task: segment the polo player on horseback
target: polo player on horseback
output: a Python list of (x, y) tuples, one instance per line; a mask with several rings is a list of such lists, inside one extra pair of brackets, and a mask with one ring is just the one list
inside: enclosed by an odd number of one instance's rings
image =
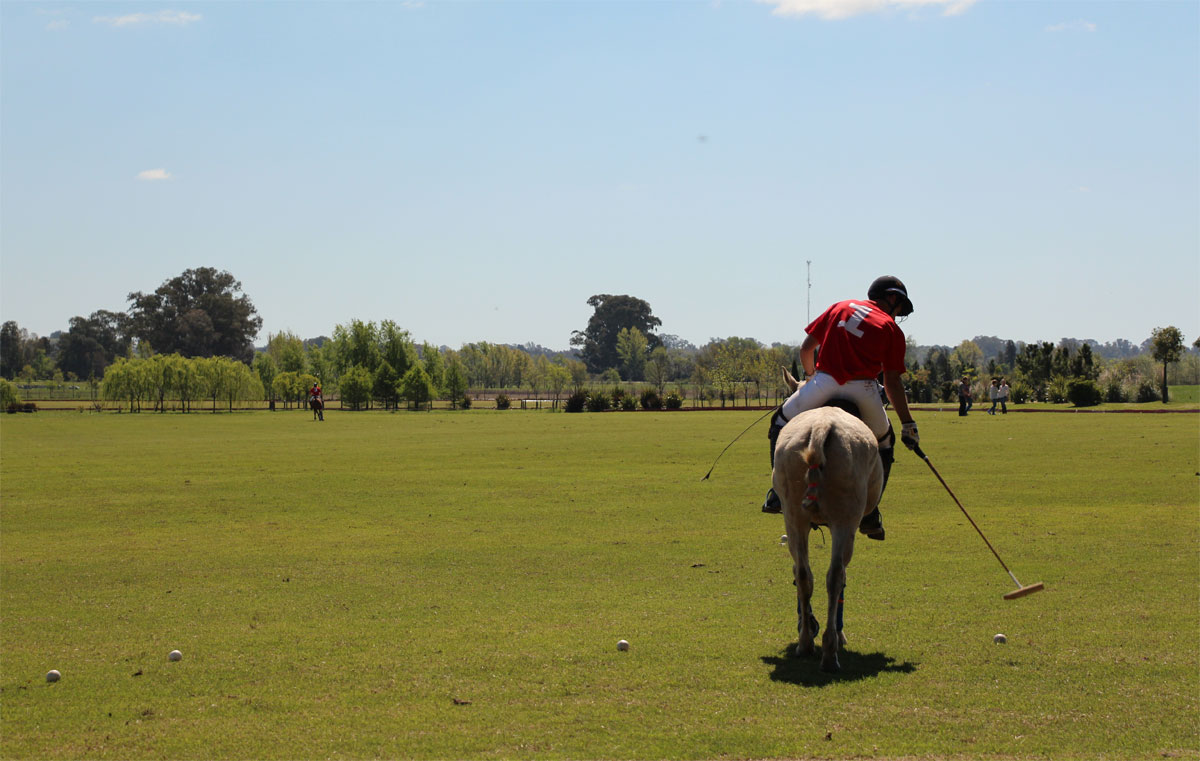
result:
[(317, 380), (308, 391), (310, 408), (312, 408), (315, 414), (323, 421), (323, 405), (322, 390)]
[[(905, 336), (894, 319), (912, 314), (913, 306), (903, 283), (892, 275), (876, 278), (868, 289), (867, 298), (842, 301), (831, 306), (806, 328), (807, 336), (800, 349), (801, 360), (809, 380), (797, 388), (776, 413), (768, 432), (773, 466), (776, 441), (783, 426), (795, 416), (838, 398), (850, 400), (858, 406), (862, 419), (877, 437), (885, 487), (894, 457), (895, 436), (879, 394), (877, 377), (882, 373), (884, 389), (902, 424), (902, 441), (911, 448), (919, 442), (917, 428), (909, 410), (901, 377), (905, 372)], [(877, 505), (861, 520), (860, 531), (870, 539), (884, 540), (885, 534), (879, 510)], [(762, 507), (762, 512), (779, 513), (782, 508), (778, 495), (771, 488)]]

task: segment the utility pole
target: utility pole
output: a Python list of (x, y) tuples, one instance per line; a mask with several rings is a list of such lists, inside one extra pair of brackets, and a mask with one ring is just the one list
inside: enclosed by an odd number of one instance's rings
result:
[(807, 302), (806, 325), (811, 323), (811, 260), (806, 260), (807, 270)]

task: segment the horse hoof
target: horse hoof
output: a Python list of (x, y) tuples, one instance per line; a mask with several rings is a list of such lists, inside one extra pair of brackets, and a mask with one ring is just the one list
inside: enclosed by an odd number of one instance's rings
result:
[(827, 673), (838, 673), (840, 670), (840, 665), (835, 657), (832, 661), (823, 659), (821, 665), (821, 671)]

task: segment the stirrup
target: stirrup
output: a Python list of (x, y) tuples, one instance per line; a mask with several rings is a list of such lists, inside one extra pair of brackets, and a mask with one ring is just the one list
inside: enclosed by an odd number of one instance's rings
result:
[(761, 509), (763, 513), (774, 514), (780, 514), (782, 511), (781, 501), (773, 488), (768, 491)]
[(882, 522), (881, 515), (877, 507), (872, 512), (863, 517), (859, 527), (859, 531), (870, 539), (881, 541), (885, 539), (885, 531)]

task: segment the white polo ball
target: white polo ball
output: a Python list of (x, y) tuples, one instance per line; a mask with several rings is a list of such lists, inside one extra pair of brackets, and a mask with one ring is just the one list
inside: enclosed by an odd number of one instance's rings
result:
[(1008, 641), (1005, 635), (1001, 633), (996, 633), (993, 638), (993, 642), (997, 644), (1004, 644)]
[(51, 683), (59, 681), (61, 675), (59, 671), (51, 669), (46, 675), (46, 681)]
[(617, 644), (617, 650), (623, 652), (629, 650), (630, 646), (629, 642), (623, 639), (620, 639)]
[(168, 655), (168, 659), (171, 661), (179, 661), (183, 658), (181, 651), (177, 650), (172, 650)]

